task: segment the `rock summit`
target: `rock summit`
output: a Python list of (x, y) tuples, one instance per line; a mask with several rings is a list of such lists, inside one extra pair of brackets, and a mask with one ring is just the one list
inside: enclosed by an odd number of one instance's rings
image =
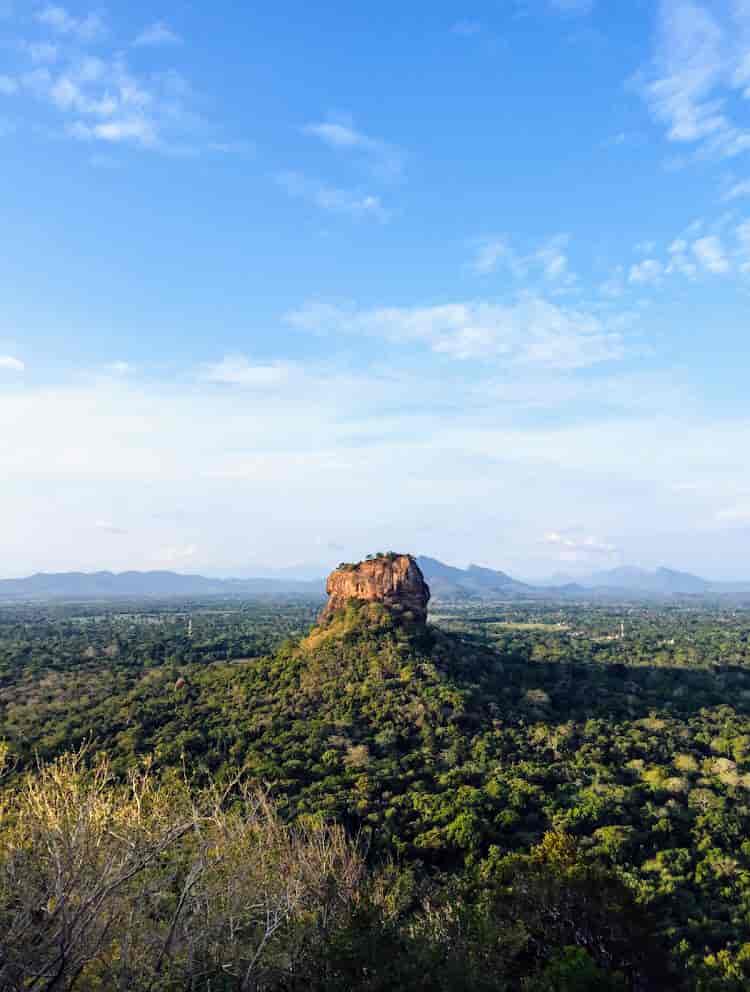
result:
[(378, 602), (400, 614), (411, 614), (416, 622), (422, 623), (426, 621), (430, 590), (416, 561), (412, 555), (391, 553), (369, 557), (356, 564), (342, 564), (328, 576), (326, 589), (329, 600), (320, 618), (322, 623), (338, 610), (347, 606), (349, 601)]

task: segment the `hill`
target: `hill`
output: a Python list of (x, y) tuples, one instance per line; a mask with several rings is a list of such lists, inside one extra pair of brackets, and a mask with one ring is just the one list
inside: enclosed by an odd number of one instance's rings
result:
[(533, 595), (536, 591), (534, 587), (518, 581), (503, 572), (485, 568), (472, 564), (465, 570), (446, 565), (438, 560), (427, 556), (418, 556), (417, 561), (435, 597), (443, 599), (480, 598), (511, 598), (521, 596)]
[(714, 584), (700, 577), (687, 573), (661, 567), (652, 572), (643, 569), (631, 567), (622, 567), (595, 573), (580, 584), (590, 588), (608, 588), (632, 592), (657, 594), (655, 595), (707, 594), (716, 590)]
[[(477, 992), (680, 989), (680, 977), (667, 962), (663, 947), (669, 916), (660, 923), (613, 871), (609, 850), (636, 851), (643, 860), (655, 854), (627, 825), (642, 812), (639, 787), (590, 793), (585, 786), (601, 758), (596, 716), (622, 676), (593, 668), (561, 683), (557, 666), (531, 665), (521, 656), (503, 656), (470, 641), (426, 626), (413, 612), (378, 602), (347, 601), (301, 638), (290, 641), (272, 655), (239, 664), (171, 666), (136, 672), (123, 661), (129, 684), (100, 693), (89, 676), (84, 699), (74, 696), (65, 710), (65, 733), (35, 716), (25, 739), (11, 732), (11, 746), (21, 764), (51, 758), (62, 745), (87, 737), (91, 754), (106, 753), (122, 778), (146, 760), (164, 784), (160, 817), (171, 823), (164, 803), (177, 802), (175, 822), (182, 820), (180, 784), (189, 768), (197, 790), (215, 781), (214, 797), (230, 787), (241, 767), (251, 782), (262, 784), (277, 816), (298, 832), (288, 845), (275, 819), (251, 827), (236, 841), (212, 806), (201, 830), (209, 832), (196, 876), (189, 839), (145, 875), (147, 900), (132, 889), (123, 918), (142, 921), (97, 962), (104, 976), (118, 973), (120, 945), (141, 949), (144, 978), (134, 971), (128, 989), (161, 988), (202, 939), (189, 925), (217, 911), (248, 914), (243, 904), (224, 906), (228, 886), (262, 885), (262, 899), (280, 886), (266, 876), (280, 860), (284, 875), (312, 892), (300, 906), (299, 923), (284, 915), (272, 941), (249, 931), (264, 954), (263, 980), (251, 986), (217, 984), (219, 988), (369, 992)], [(327, 858), (332, 841), (324, 824), (342, 824), (367, 852), (371, 880), (346, 897), (345, 865)], [(42, 833), (35, 835), (34, 886), (48, 856)], [(263, 872), (240, 856), (268, 844)], [(212, 936), (212, 954), (223, 954), (229, 926)], [(186, 906), (184, 926), (172, 926), (179, 892)], [(37, 941), (18, 940), (18, 957), (33, 955)], [(40, 910), (30, 920), (43, 933), (51, 914)], [(39, 809), (40, 785), (16, 799), (22, 812), (29, 793)], [(653, 703), (653, 683), (644, 682), (643, 714)], [(156, 932), (168, 952), (148, 957)], [(596, 833), (611, 817), (617, 803), (619, 827)], [(60, 791), (61, 773), (52, 773), (45, 788)], [(77, 810), (81, 787), (71, 797), (57, 802)]]
[[(694, 667), (688, 650), (699, 630), (691, 616), (689, 638), (667, 648), (669, 632), (647, 616), (639, 641), (599, 636), (599, 623), (572, 631), (564, 625), (524, 623), (438, 628), (423, 620), (428, 593), (415, 558), (383, 554), (332, 573), (329, 608), (312, 628), (313, 604), (288, 603), (288, 637), (236, 638), (206, 609), (189, 634), (184, 622), (158, 624), (147, 605), (144, 624), (110, 616), (108, 608), (23, 607), (0, 612), (0, 762), (7, 757), (0, 799), (13, 813), (0, 824), (0, 918), (31, 898), (8, 963), (48, 949), (52, 968), (57, 961), (55, 896), (41, 885), (45, 863), (57, 881), (54, 853), (63, 829), (88, 807), (74, 795), (55, 798), (70, 771), (69, 753), (85, 745), (87, 758), (105, 761), (113, 783), (132, 783), (147, 768), (162, 825), (179, 823), (193, 806), (185, 788), (208, 802), (188, 840), (149, 867), (143, 889), (128, 889), (118, 911), (139, 926), (112, 934), (112, 946), (78, 989), (126, 987), (136, 992), (191, 985), (177, 967), (191, 968), (196, 946), (213, 961), (212, 989), (242, 988), (223, 982), (228, 925), (205, 942), (200, 919), (255, 911), (267, 891), (289, 892), (279, 885), (277, 864), (305, 896), (266, 944), (262, 929), (253, 930), (265, 962), (258, 991), (457, 992), (740, 991), (750, 987), (750, 843), (750, 675), (719, 619), (702, 636), (706, 665)], [(342, 827), (363, 869), (352, 891), (340, 862), (309, 872), (310, 856), (323, 860)], [(250, 827), (232, 820), (243, 840), (225, 850), (223, 795), (233, 811), (250, 797)], [(258, 882), (261, 892), (240, 905), (223, 903), (228, 878), (239, 887)], [(281, 606), (237, 604), (237, 612), (266, 622)], [(86, 846), (109, 863), (109, 844), (128, 841), (119, 831), (106, 831), (100, 846)], [(97, 775), (97, 800), (118, 816), (122, 792), (106, 793)], [(123, 986), (121, 952), (124, 945), (140, 954)], [(33, 777), (6, 802), (7, 792), (27, 768)], [(35, 768), (61, 760), (39, 785)], [(683, 623), (682, 611), (665, 607), (671, 625)], [(52, 844), (43, 818), (56, 808)], [(270, 811), (266, 828), (252, 819), (258, 810)], [(268, 843), (267, 860), (248, 855)], [(13, 843), (18, 857), (2, 876)], [(184, 927), (172, 926), (184, 904)], [(247, 952), (242, 935), (232, 953)], [(239, 779), (252, 791), (236, 794)]]
[[(195, 638), (154, 625), (54, 621), (59, 609), (11, 612), (0, 648), (0, 730), (16, 774), (87, 743), (89, 755), (106, 755), (113, 775), (126, 782), (136, 768), (149, 767), (170, 797), (180, 782), (221, 795), (241, 773), (273, 803), (275, 815), (303, 838), (336, 823), (366, 849), (372, 888), (359, 892), (345, 932), (316, 932), (314, 944), (325, 950), (324, 978), (258, 988), (459, 990), (677, 990), (689, 974), (689, 989), (738, 991), (750, 980), (746, 915), (750, 899), (750, 810), (743, 798), (750, 786), (750, 675), (739, 665), (674, 668), (655, 661), (661, 638), (648, 624), (642, 651), (624, 641), (575, 639), (563, 629), (536, 631), (533, 624), (501, 626), (498, 641), (430, 626), (423, 618), (427, 592), (412, 557), (396, 555), (341, 567), (330, 581), (332, 603), (321, 622), (265, 654), (224, 653), (227, 638), (218, 629), (210, 651), (211, 612), (196, 621)], [(185, 881), (170, 858), (164, 871), (178, 872), (177, 882), (154, 878), (154, 892), (172, 891)], [(284, 943), (276, 962), (300, 962)], [(149, 934), (159, 907), (153, 907), (142, 927)], [(671, 975), (660, 948), (672, 950)], [(160, 927), (169, 932), (169, 900)]]

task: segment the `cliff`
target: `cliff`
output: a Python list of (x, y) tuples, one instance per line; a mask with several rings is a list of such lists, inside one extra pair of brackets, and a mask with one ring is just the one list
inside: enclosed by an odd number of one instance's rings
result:
[(339, 609), (346, 607), (349, 601), (378, 602), (400, 613), (410, 613), (417, 622), (422, 623), (426, 621), (430, 590), (416, 561), (411, 555), (390, 554), (366, 560), (354, 565), (342, 565), (329, 576), (326, 587), (329, 600), (320, 618), (322, 623)]

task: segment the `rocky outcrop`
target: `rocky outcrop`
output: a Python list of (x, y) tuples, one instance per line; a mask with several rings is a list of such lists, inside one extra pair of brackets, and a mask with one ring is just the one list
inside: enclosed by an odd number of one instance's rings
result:
[(346, 564), (333, 571), (327, 581), (328, 603), (320, 617), (320, 621), (325, 621), (337, 610), (346, 606), (350, 600), (381, 603), (399, 613), (412, 615), (415, 621), (424, 623), (427, 616), (427, 606), (430, 596), (430, 590), (416, 561), (411, 555), (388, 554), (368, 559), (357, 564)]

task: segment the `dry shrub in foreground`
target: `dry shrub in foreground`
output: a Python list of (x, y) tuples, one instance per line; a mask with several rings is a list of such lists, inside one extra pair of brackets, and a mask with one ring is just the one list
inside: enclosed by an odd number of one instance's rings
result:
[(363, 879), (363, 859), (339, 827), (296, 829), (282, 823), (266, 795), (237, 783), (221, 794), (215, 787), (194, 795), (183, 784), (157, 785), (147, 770), (134, 773), (126, 786), (114, 782), (105, 759), (88, 765), (82, 753), (47, 764), (4, 793), (0, 813), (0, 990), (106, 990), (225, 989), (254, 990), (278, 988), (283, 975), (292, 980), (332, 927), (352, 910)]

